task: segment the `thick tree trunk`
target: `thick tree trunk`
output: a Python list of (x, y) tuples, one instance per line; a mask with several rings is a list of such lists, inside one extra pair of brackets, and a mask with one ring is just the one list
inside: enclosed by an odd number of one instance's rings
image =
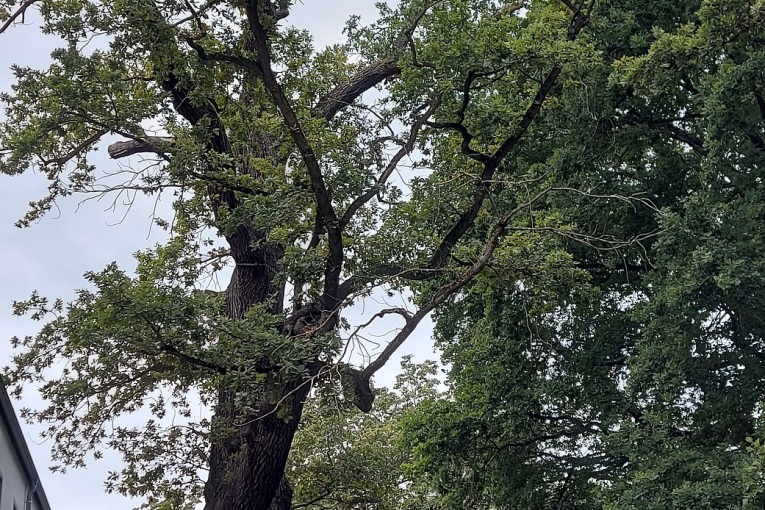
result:
[(270, 510), (291, 510), (292, 506), (292, 502), (293, 490), (286, 477), (287, 476), (283, 476), (273, 499)]
[[(216, 441), (211, 451), (210, 474), (205, 488), (206, 510), (290, 510), (292, 491), (283, 475), (294, 435), (302, 413), (303, 404), (308, 392), (308, 385), (290, 388), (293, 392), (285, 406), (290, 415), (289, 420), (281, 419), (274, 411), (274, 406), (263, 399), (257, 413), (249, 417), (247, 422), (234, 424), (234, 434)], [(228, 398), (223, 398), (223, 405), (227, 403)]]
[[(276, 406), (268, 401), (263, 390), (249, 397), (251, 408), (258, 409), (253, 413), (245, 414), (239, 411), (242, 400), (233, 387), (223, 386), (219, 389), (219, 399), (215, 410), (213, 438), (210, 456), (209, 476), (205, 488), (205, 510), (290, 510), (292, 490), (283, 476), (292, 441), (300, 419), (309, 387), (301, 381), (287, 382), (280, 411), (276, 413)], [(282, 308), (283, 293), (275, 280), (278, 265), (284, 250), (278, 245), (269, 244), (261, 233), (241, 225), (228, 239), (236, 266), (226, 292), (227, 315), (240, 320), (253, 305), (269, 302), (272, 312), (279, 313)]]

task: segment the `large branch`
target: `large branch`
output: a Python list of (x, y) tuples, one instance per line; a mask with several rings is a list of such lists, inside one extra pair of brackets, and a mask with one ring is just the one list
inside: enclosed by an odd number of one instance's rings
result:
[[(420, 280), (429, 279), (441, 273), (457, 243), (473, 225), (491, 189), (491, 181), (500, 165), (521, 140), (539, 113), (547, 97), (553, 89), (562, 70), (561, 66), (556, 63), (547, 74), (531, 103), (515, 128), (494, 153), (486, 159), (482, 158), (483, 168), (476, 186), (471, 203), (443, 238), (426, 264), (419, 268), (407, 268), (396, 265), (381, 265), (364, 274), (353, 275), (340, 285), (338, 293), (339, 301), (343, 301), (369, 282), (381, 276), (396, 276), (403, 279)], [(589, 21), (589, 8), (587, 15), (578, 10), (573, 17), (567, 31), (567, 39), (573, 42)], [(466, 82), (467, 89), (463, 89), (463, 102), (460, 111), (467, 108), (465, 101), (469, 101), (469, 86), (473, 79), (469, 78)], [(469, 147), (469, 142), (467, 149), (463, 143), (463, 150), (468, 150), (467, 156), (475, 155)]]
[[(490, 190), (490, 183), (499, 166), (509, 154), (519, 143), (539, 113), (547, 97), (555, 85), (562, 70), (561, 66), (556, 64), (548, 73), (537, 92), (531, 104), (527, 109), (513, 132), (499, 147), (484, 164), (483, 170), (476, 188), (471, 206), (461, 215), (459, 219), (445, 236), (428, 263), (427, 268), (432, 269), (443, 267), (456, 244), (474, 223)], [(573, 42), (587, 22), (589, 18), (582, 14), (577, 13), (574, 17), (567, 33), (567, 39)]]
[[(539, 228), (535, 227), (526, 228), (509, 226), (509, 222), (519, 213), (529, 209), (538, 201), (548, 194), (555, 191), (572, 191), (580, 193), (584, 192), (568, 188), (547, 188), (526, 202), (517, 206), (511, 211), (499, 219), (489, 235), (479, 256), (469, 269), (435, 291), (432, 296), (415, 314), (410, 316), (406, 313), (400, 313), (405, 319), (405, 325), (384, 349), (380, 355), (359, 373), (356, 382), (362, 385), (360, 392), (365, 395), (366, 391), (364, 384), (368, 386), (371, 376), (384, 366), (392, 356), (408, 338), (418, 325), (428, 314), (466, 286), (478, 275), (483, 271), (492, 259), (493, 254), (506, 232), (513, 230), (547, 231), (552, 230), (559, 234), (568, 235), (564, 232), (546, 227)], [(655, 231), (643, 235), (639, 235), (625, 241), (620, 241), (605, 237), (602, 242), (620, 247), (638, 244), (644, 239), (656, 235)], [(641, 198), (612, 195), (603, 195), (598, 198), (612, 198), (631, 202), (635, 201), (659, 212), (651, 202)], [(572, 239), (591, 244), (588, 235), (569, 235)]]
[(409, 320), (404, 328), (383, 351), (380, 356), (363, 370), (363, 374), (368, 377), (381, 368), (406, 339), (420, 321), (435, 308), (443, 303), (456, 292), (462, 288), (484, 269), (489, 262), (502, 236), (505, 232), (509, 221), (519, 212), (528, 208), (546, 194), (550, 190), (545, 190), (528, 202), (519, 206), (499, 220), (493, 229), (487, 241), (481, 254), (473, 265), (464, 273), (439, 289), (429, 301)]
[[(312, 111), (313, 116), (329, 121), (339, 112), (352, 103), (360, 96), (386, 79), (396, 76), (400, 73), (400, 69), (393, 59), (388, 59), (375, 62), (361, 70), (351, 77), (348, 82), (339, 85), (322, 98)], [(141, 153), (159, 153), (160, 149), (151, 143), (139, 140), (119, 141), (109, 146), (108, 152), (111, 158), (118, 159)], [(196, 49), (200, 58), (204, 60), (234, 63), (241, 66), (259, 73), (261, 69), (256, 68), (257, 62), (233, 55), (226, 55), (218, 53), (200, 52), (200, 46), (196, 45)]]
[(246, 0), (245, 9), (257, 56), (262, 72), (263, 83), (277, 107), (307, 169), (319, 213), (323, 218), (328, 237), (328, 254), (325, 267), (324, 284), (324, 292), (321, 299), (323, 303), (330, 303), (333, 308), (343, 264), (343, 246), (342, 231), (316, 154), (304, 131), (301, 123), (275, 75), (271, 65), (271, 52), (268, 32), (261, 19), (262, 2), (258, 0)]
[[(320, 99), (312, 111), (313, 116), (328, 121), (333, 119), (337, 113), (352, 103), (364, 93), (386, 80), (399, 75), (401, 70), (396, 60), (395, 55), (406, 48), (417, 25), (428, 10), (441, 0), (430, 0), (417, 14), (412, 22), (395, 41), (390, 56), (371, 63), (357, 72), (346, 82), (338, 85), (326, 95)], [(200, 59), (210, 61), (224, 62), (238, 66), (251, 71), (262, 77), (262, 68), (260, 62), (238, 55), (206, 51), (204, 47), (192, 39), (186, 37), (186, 42), (196, 51)], [(160, 152), (155, 145), (136, 140), (129, 140), (115, 143), (109, 147), (109, 154), (113, 159), (117, 159), (140, 153), (155, 153)]]
[(163, 150), (159, 148), (162, 143), (172, 142), (172, 137), (150, 137), (146, 139), (131, 139), (131, 140), (115, 142), (108, 147), (108, 154), (113, 159), (119, 159), (142, 153), (149, 153), (164, 154)]
[(348, 105), (352, 103), (360, 96), (386, 79), (399, 75), (401, 70), (396, 60), (395, 56), (406, 48), (411, 43), (413, 34), (422, 19), (428, 11), (443, 0), (427, 0), (422, 6), (409, 24), (395, 40), (391, 49), (392, 57), (384, 58), (369, 65), (358, 72), (346, 83), (337, 86), (324, 97), (319, 102), (314, 109), (314, 115), (329, 121), (340, 111)]
[[(474, 223), (490, 190), (490, 182), (499, 165), (507, 154), (520, 140), (534, 118), (540, 110), (542, 103), (551, 90), (562, 70), (556, 65), (550, 72), (538, 91), (534, 100), (513, 135), (506, 140), (497, 152), (486, 161), (473, 197), (470, 207), (462, 213), (457, 221), (444, 237), (424, 267), (418, 268), (407, 268), (395, 265), (386, 265), (378, 266), (366, 275), (358, 275), (350, 278), (341, 284), (340, 295), (343, 299), (356, 291), (358, 286), (376, 277), (385, 276), (395, 276), (401, 278), (413, 280), (422, 280), (431, 278), (441, 273), (454, 247)], [(500, 150), (504, 155), (499, 159)]]
[(313, 114), (328, 121), (332, 119), (338, 112), (355, 101), (360, 96), (383, 81), (399, 74), (401, 70), (394, 59), (385, 59), (371, 64), (361, 70), (351, 77), (348, 82), (337, 86), (319, 101), (314, 109)]
[(367, 381), (376, 372), (383, 367), (394, 353), (406, 340), (426, 316), (438, 306), (442, 304), (456, 292), (472, 281), (486, 266), (490, 261), (496, 248), (499, 244), (501, 238), (506, 231), (510, 220), (521, 211), (526, 210), (551, 190), (546, 189), (527, 202), (518, 206), (497, 221), (488, 238), (480, 255), (470, 268), (450, 282), (444, 285), (435, 292), (429, 301), (420, 308), (414, 315), (407, 319), (405, 325), (377, 358), (364, 368), (361, 374), (361, 378)]
[[(164, 90), (170, 93), (174, 109), (194, 127), (205, 118), (210, 124), (207, 131), (210, 136), (209, 148), (220, 154), (232, 154), (232, 148), (226, 130), (218, 113), (218, 109), (212, 99), (206, 99), (198, 106), (192, 98), (193, 84), (187, 87), (183, 86), (179, 78), (171, 70), (161, 85)], [(217, 216), (219, 205), (226, 204), (231, 210), (237, 206), (237, 200), (230, 187), (210, 183), (209, 187), (211, 199), (213, 200), (213, 211)]]

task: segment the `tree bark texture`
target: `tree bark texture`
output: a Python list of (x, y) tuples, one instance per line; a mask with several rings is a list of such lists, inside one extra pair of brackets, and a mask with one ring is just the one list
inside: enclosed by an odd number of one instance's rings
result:
[[(263, 389), (249, 396), (248, 406), (257, 410), (251, 413), (241, 413), (241, 395), (237, 402), (236, 389), (224, 382), (219, 389), (214, 421), (208, 480), (205, 486), (205, 510), (287, 510), (291, 509), (292, 489), (283, 474), (293, 439), (310, 386), (302, 380), (286, 382), (279, 413)], [(226, 237), (235, 266), (226, 293), (226, 314), (231, 319), (243, 319), (252, 306), (266, 304), (272, 313), (279, 314), (283, 310), (284, 288), (277, 280), (277, 271), (284, 253), (284, 247), (268, 240), (266, 233), (243, 223)], [(249, 166), (250, 156), (267, 159), (274, 165), (281, 166), (283, 162), (279, 161), (278, 140), (267, 133), (252, 133), (249, 147), (243, 150), (240, 173), (258, 176), (257, 171)]]
[[(251, 395), (249, 404), (257, 411), (247, 414), (240, 412), (241, 396), (235, 401), (236, 389), (223, 384), (220, 388), (214, 419), (214, 438), (210, 454), (209, 477), (205, 487), (206, 510), (288, 510), (291, 506), (291, 488), (283, 476), (286, 462), (310, 386), (299, 380), (286, 383), (280, 413), (276, 412), (276, 406), (267, 399), (264, 391)], [(281, 312), (283, 295), (279, 284), (275, 281), (276, 269), (283, 254), (283, 248), (267, 241), (262, 233), (240, 225), (228, 239), (236, 265), (226, 292), (226, 307), (229, 318), (242, 319), (252, 306), (268, 302), (273, 312)]]
[(301, 416), (309, 385), (297, 383), (287, 389), (293, 393), (282, 404), (289, 414), (289, 420), (282, 419), (275, 412), (275, 406), (260, 395), (260, 405), (254, 415), (237, 417), (235, 413), (226, 414), (226, 410), (232, 410), (230, 393), (223, 387), (220, 392), (220, 399), (215, 419), (229, 421), (234, 432), (230, 435), (226, 434), (213, 443), (210, 461), (210, 472), (205, 489), (206, 510), (290, 510), (292, 490), (283, 475), (293, 438)]

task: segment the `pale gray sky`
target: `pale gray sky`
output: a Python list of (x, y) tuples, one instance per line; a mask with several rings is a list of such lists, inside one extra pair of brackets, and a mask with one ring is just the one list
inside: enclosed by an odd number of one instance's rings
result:
[[(72, 298), (76, 289), (85, 285), (81, 275), (89, 270), (98, 270), (114, 260), (125, 269), (134, 268), (133, 253), (162, 239), (159, 229), (149, 230), (153, 201), (139, 198), (123, 221), (124, 207), (109, 212), (107, 202), (88, 202), (77, 209), (79, 198), (70, 198), (60, 202), (60, 212), (55, 212), (26, 230), (12, 226), (26, 211), (28, 202), (45, 196), (47, 183), (43, 176), (28, 173), (14, 177), (0, 175), (0, 331), (0, 366), (8, 363), (11, 353), (10, 336), (34, 333), (40, 325), (11, 315), (10, 302), (27, 297), (34, 289), (49, 297)], [(50, 473), (50, 444), (40, 443), (38, 434), (41, 427), (22, 423), (45, 490), (54, 510), (89, 510), (94, 509), (129, 510), (139, 503), (117, 495), (104, 493), (103, 485), (108, 469), (119, 468), (119, 456), (106, 454), (103, 460), (91, 462), (86, 469), (70, 471), (63, 475)], [(290, 22), (312, 30), (318, 48), (342, 40), (342, 27), (349, 14), (361, 14), (362, 20), (370, 21), (375, 17), (374, 0), (306, 0), (294, 7)], [(29, 26), (15, 26), (0, 37), (0, 90), (8, 91), (14, 79), (8, 68), (15, 63), (37, 68), (47, 67), (50, 51), (57, 46), (57, 41), (40, 33), (38, 24), (28, 15)], [(430, 324), (424, 324), (402, 349), (400, 354), (414, 353), (417, 359), (433, 358)], [(398, 357), (377, 377), (378, 384), (390, 384), (398, 368)], [(21, 402), (16, 402), (16, 407), (40, 407), (40, 400), (34, 391), (26, 391)], [(106, 169), (113, 169), (117, 164), (104, 156), (97, 162)], [(366, 313), (374, 304), (368, 303)]]

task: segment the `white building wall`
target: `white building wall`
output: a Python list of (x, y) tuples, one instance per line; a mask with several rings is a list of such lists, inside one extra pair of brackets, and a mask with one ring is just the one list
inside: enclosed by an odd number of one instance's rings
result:
[(20, 461), (14, 450), (8, 431), (2, 422), (0, 424), (0, 476), (2, 476), (2, 486), (0, 489), (0, 510), (24, 510), (24, 502), (27, 491), (27, 484), (26, 477), (23, 472)]
[[(37, 479), (38, 475), (34, 466), (19, 423), (3, 384), (0, 379), (0, 510), (50, 510), (45, 494)], [(36, 490), (31, 496), (31, 504), (28, 508), (25, 503), (30, 492), (36, 485)]]

